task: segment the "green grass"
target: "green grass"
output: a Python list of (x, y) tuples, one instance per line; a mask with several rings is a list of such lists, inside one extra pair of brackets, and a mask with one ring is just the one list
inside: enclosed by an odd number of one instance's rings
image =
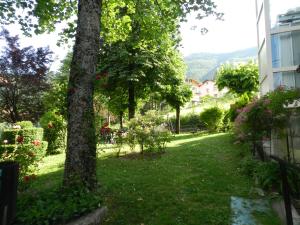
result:
[[(239, 173), (238, 167), (239, 159), (237, 152), (240, 151), (239, 146), (233, 145), (230, 134), (219, 134), (210, 136), (187, 135), (179, 135), (170, 143), (165, 154), (155, 159), (134, 159), (109, 157), (107, 153), (99, 157), (97, 166), (98, 178), (102, 186), (103, 203), (110, 210), (105, 225), (206, 225), (222, 225), (231, 224), (230, 196), (236, 196), (250, 198), (256, 197), (249, 194), (253, 181)], [(61, 183), (64, 157), (60, 155), (45, 158), (40, 170), (38, 178), (32, 185), (31, 190), (44, 190), (53, 188)], [(260, 215), (261, 223), (267, 225), (269, 215)]]

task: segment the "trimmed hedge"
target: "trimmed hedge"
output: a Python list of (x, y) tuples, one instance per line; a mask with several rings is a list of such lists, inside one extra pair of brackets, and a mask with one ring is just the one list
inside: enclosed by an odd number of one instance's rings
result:
[[(35, 140), (43, 140), (43, 128), (27, 128), (23, 129), (5, 129), (2, 134), (1, 137), (1, 142), (2, 144), (4, 140), (7, 140), (7, 144), (15, 144), (19, 143), (28, 144), (32, 143)], [(22, 137), (24, 138), (19, 138)]]
[(33, 125), (31, 121), (22, 121), (18, 122), (15, 124), (21, 126), (21, 129), (29, 128), (33, 128)]

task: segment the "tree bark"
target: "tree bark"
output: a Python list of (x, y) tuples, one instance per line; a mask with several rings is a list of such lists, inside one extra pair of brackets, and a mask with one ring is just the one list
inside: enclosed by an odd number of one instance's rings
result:
[(68, 127), (66, 157), (63, 183), (65, 188), (75, 185), (82, 185), (92, 190), (97, 185), (96, 174), (96, 144), (94, 118), (93, 98), (95, 73), (98, 60), (98, 55), (100, 39), (100, 20), (101, 16), (102, 0), (78, 0), (78, 18), (75, 43), (73, 52), (73, 56), (71, 64), (67, 98), (68, 106)]
[(180, 106), (177, 106), (176, 109), (176, 134), (179, 134), (180, 132)]
[(119, 114), (120, 125), (120, 129), (123, 129), (123, 114), (125, 113), (121, 112)]
[(135, 117), (135, 89), (134, 84), (133, 82), (129, 82), (128, 87), (128, 112), (129, 120)]

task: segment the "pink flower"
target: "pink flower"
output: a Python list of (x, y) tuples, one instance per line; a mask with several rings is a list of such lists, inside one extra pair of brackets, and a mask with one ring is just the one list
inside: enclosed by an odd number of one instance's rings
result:
[(33, 145), (38, 146), (42, 143), (38, 140), (35, 140), (31, 142), (33, 143), (31, 144), (35, 144)]

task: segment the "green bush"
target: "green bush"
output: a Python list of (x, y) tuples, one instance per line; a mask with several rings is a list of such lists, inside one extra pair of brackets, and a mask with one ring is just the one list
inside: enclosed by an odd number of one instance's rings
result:
[(17, 122), (16, 125), (20, 125), (21, 127), (21, 129), (29, 128), (33, 128), (33, 125), (31, 121), (19, 121), (21, 122)]
[(276, 190), (280, 190), (281, 187), (280, 186), (281, 180), (279, 166), (277, 162), (261, 162), (256, 166), (255, 177), (259, 184), (263, 189), (267, 190), (271, 190), (275, 189)]
[[(0, 141), (3, 139), (1, 138), (2, 136), (3, 131), (8, 128), (8, 124), (6, 123), (0, 123)], [(0, 145), (1, 144), (3, 143), (0, 143)]]
[[(204, 129), (205, 127), (205, 126), (201, 120), (199, 115), (197, 114), (186, 114), (188, 115), (181, 116), (180, 119), (181, 128), (184, 130), (185, 128), (189, 128)], [(174, 117), (170, 118), (170, 121), (166, 121), (166, 122), (170, 122), (172, 123), (172, 127), (175, 127), (176, 122), (176, 118)]]
[(23, 225), (27, 224), (34, 225), (62, 224), (67, 224), (71, 219), (77, 218), (90, 212), (95, 209), (100, 207), (101, 200), (101, 196), (99, 191), (91, 192), (83, 188), (75, 187), (69, 190), (65, 190), (57, 189), (53, 191), (46, 191), (38, 193), (25, 193), (21, 195), (18, 199), (17, 206), (17, 211), (16, 220), (13, 225)]
[(36, 171), (38, 162), (45, 156), (46, 151), (48, 143), (44, 141), (34, 140), (32, 143), (28, 144), (21, 144), (23, 143), (14, 144), (0, 145), (0, 157), (1, 155), (0, 161), (15, 161), (19, 163), (20, 169), (20, 181), (24, 181), (24, 179), (26, 180), (28, 176), (35, 173)]
[(63, 151), (65, 147), (66, 141), (66, 122), (63, 117), (63, 116), (54, 111), (50, 111), (46, 113), (41, 117), (40, 122), (41, 125), (44, 129), (44, 136), (46, 141), (48, 141), (48, 145), (47, 154), (57, 154)]
[[(25, 129), (5, 129), (2, 134), (1, 138), (1, 142), (2, 144), (5, 139), (7, 142), (7, 144), (15, 144), (19, 142), (21, 142), (24, 144), (28, 144), (34, 141), (35, 140), (43, 140), (43, 129), (41, 128), (27, 128)], [(17, 139), (21, 137), (23, 138), (19, 139)], [(20, 140), (23, 139), (22, 141)]]
[(224, 111), (217, 107), (213, 107), (205, 110), (200, 114), (200, 118), (201, 120), (205, 125), (207, 129), (211, 132), (219, 131), (223, 124), (222, 124), (224, 116), (223, 112)]
[(166, 128), (163, 122), (163, 118), (153, 111), (149, 111), (143, 116), (138, 116), (135, 118), (130, 120), (128, 124), (128, 128), (127, 141), (131, 149), (134, 149), (137, 143), (140, 147), (141, 153), (145, 150), (150, 151), (161, 151), (165, 149), (166, 143), (170, 141), (171, 134)]

